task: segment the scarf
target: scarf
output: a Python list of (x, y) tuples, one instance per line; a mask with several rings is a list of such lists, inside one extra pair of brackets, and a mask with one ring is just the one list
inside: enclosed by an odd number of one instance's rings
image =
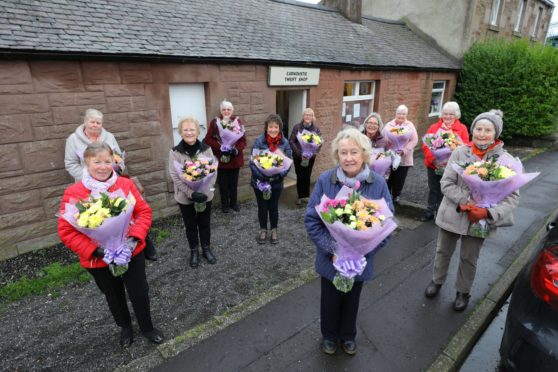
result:
[(190, 158), (193, 158), (196, 154), (200, 148), (200, 141), (198, 140), (192, 145), (187, 144), (184, 140), (181, 140), (180, 142), (174, 149), (179, 152), (184, 154), (188, 154)]
[(280, 144), (281, 140), (281, 134), (279, 134), (274, 138), (270, 137), (267, 133), (266, 135), (266, 141), (269, 148), (271, 152), (273, 152), (277, 150), (277, 146)]
[(370, 175), (370, 171), (368, 165), (364, 164), (364, 168), (353, 178), (347, 176), (342, 169), (340, 165), (338, 168), (336, 174), (339, 181), (344, 185), (351, 188), (355, 188), (357, 181), (361, 183), (367, 179)]
[(482, 146), (478, 146), (471, 142), (471, 146), (473, 154), (475, 154), (479, 159), (483, 159), (483, 157), (489, 150), (493, 148), (501, 142), (500, 140), (496, 140), (495, 142)]
[(82, 184), (89, 190), (91, 190), (91, 195), (94, 197), (99, 197), (101, 193), (107, 193), (108, 189), (110, 189), (116, 182), (118, 177), (117, 173), (113, 171), (111, 175), (108, 179), (104, 181), (100, 181), (93, 178), (88, 171), (86, 167), (84, 167), (83, 170)]
[(453, 124), (456, 122), (454, 121), (451, 125), (447, 126), (443, 121), (440, 127), (442, 130), (447, 131), (452, 131)]

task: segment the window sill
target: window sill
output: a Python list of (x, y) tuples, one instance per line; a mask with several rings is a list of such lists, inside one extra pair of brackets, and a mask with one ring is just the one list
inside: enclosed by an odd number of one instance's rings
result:
[(512, 33), (513, 36), (518, 38), (522, 38), (523, 36), (520, 32), (514, 31)]
[(500, 30), (500, 28), (499, 27), (495, 25), (489, 24), (488, 27), (488, 29), (495, 32), (499, 32)]

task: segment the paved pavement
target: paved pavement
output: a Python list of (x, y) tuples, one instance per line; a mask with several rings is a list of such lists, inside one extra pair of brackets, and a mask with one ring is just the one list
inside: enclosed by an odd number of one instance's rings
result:
[(376, 257), (376, 277), (363, 288), (357, 326), (358, 355), (352, 357), (346, 356), (340, 349), (335, 356), (326, 356), (319, 351), (319, 280), (315, 279), (281, 296), (229, 326), (174, 355), (161, 351), (155, 360), (149, 358), (129, 369), (147, 369), (148, 366), (160, 371), (385, 371), (456, 370), (506, 297), (514, 277), (529, 256), (528, 251), (535, 246), (546, 220), (558, 210), (558, 151), (553, 149), (524, 162), (526, 171), (540, 171), (541, 175), (522, 189), (520, 204), (515, 211), (515, 226), (500, 229), (496, 237), (486, 241), (479, 259), (477, 274), (469, 306), (464, 313), (456, 313), (452, 308), (455, 292), (453, 285), (456, 273), (456, 259), (452, 261), (447, 282), (436, 299), (430, 300), (424, 297), (423, 290), (430, 280), (437, 228), (433, 223), (412, 224), (400, 231)]

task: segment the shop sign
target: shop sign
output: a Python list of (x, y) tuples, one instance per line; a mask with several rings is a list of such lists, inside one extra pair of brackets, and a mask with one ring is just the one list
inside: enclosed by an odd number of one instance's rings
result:
[(269, 68), (269, 75), (268, 86), (313, 86), (318, 85), (319, 81), (320, 68), (289, 67), (271, 66)]

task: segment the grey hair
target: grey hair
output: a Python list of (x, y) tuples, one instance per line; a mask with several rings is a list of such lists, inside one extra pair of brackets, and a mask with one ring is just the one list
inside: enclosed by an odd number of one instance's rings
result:
[(396, 112), (397, 113), (401, 111), (405, 111), (405, 114), (408, 114), (409, 109), (408, 108), (406, 105), (402, 104), (397, 107)]
[(307, 108), (303, 111), (301, 121), (301, 123), (304, 119), (304, 114), (308, 113), (312, 114), (312, 122), (314, 123), (316, 119), (314, 111), (312, 108)]
[(197, 135), (199, 135), (201, 131), (201, 128), (199, 122), (195, 117), (191, 116), (186, 116), (188, 117), (181, 118), (178, 124), (177, 131), (179, 135), (182, 135), (182, 128), (185, 123), (192, 123), (196, 126)]
[(99, 117), (101, 120), (102, 122), (103, 118), (103, 114), (102, 112), (98, 110), (93, 108), (90, 108), (86, 110), (84, 116), (84, 123), (89, 119), (92, 117)]
[(371, 153), (372, 149), (370, 140), (356, 128), (348, 126), (339, 132), (333, 141), (331, 147), (331, 153), (333, 161), (337, 166), (339, 163), (339, 141), (347, 139), (353, 141), (357, 146), (361, 148), (363, 152), (364, 163), (369, 165), (370, 161)]
[(93, 157), (102, 152), (106, 151), (111, 155), (109, 156), (113, 156), (113, 151), (111, 147), (105, 142), (95, 142), (90, 144), (89, 144), (85, 150), (83, 155), (84, 159), (87, 159)]
[(230, 106), (234, 111), (234, 107), (233, 104), (229, 101), (225, 99), (222, 101), (221, 101), (220, 105), (220, 109), (222, 109), (227, 106)]
[(370, 118), (376, 118), (379, 124), (379, 127), (378, 132), (380, 132), (383, 130), (384, 124), (379, 113), (373, 112), (371, 114), (367, 116), (363, 122), (364, 128), (365, 130), (366, 126), (367, 121), (368, 122)]
[(453, 111), (457, 118), (458, 119), (462, 118), (461, 117), (461, 113), (460, 108), (457, 102), (453, 101), (447, 101), (443, 106), (441, 111), (440, 112), (439, 117), (441, 118), (443, 115), (443, 111), (447, 109), (448, 110)]

